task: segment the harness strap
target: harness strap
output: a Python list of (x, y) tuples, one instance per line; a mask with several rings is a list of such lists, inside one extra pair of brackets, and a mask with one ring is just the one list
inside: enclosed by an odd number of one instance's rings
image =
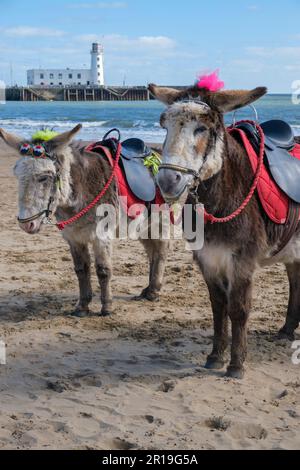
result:
[(291, 200), (289, 202), (289, 209), (287, 218), (286, 223), (284, 227), (283, 235), (277, 248), (272, 253), (272, 257), (274, 257), (280, 253), (287, 245), (290, 242), (296, 231), (299, 223), (300, 211), (300, 205)]
[(95, 150), (101, 150), (104, 154), (110, 164), (113, 169), (114, 167), (114, 160), (109, 149), (103, 145), (98, 144), (95, 148), (93, 143), (85, 150), (88, 152), (95, 152)]

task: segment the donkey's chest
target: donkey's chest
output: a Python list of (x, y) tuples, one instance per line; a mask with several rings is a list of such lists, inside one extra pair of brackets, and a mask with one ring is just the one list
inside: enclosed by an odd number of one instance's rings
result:
[(233, 274), (233, 249), (225, 245), (218, 245), (214, 243), (205, 244), (202, 250), (194, 251), (194, 259), (198, 262), (203, 273), (206, 278), (214, 278), (219, 277), (226, 278), (229, 282), (232, 278)]

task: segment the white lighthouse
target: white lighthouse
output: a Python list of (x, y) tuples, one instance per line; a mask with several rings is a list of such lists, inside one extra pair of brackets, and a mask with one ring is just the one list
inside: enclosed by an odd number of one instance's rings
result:
[(69, 68), (61, 69), (32, 69), (27, 71), (27, 82), (28, 86), (48, 87), (56, 86), (54, 87), (77, 86), (104, 86), (104, 63), (103, 59), (104, 51), (103, 46), (98, 43), (93, 43), (91, 53), (91, 69), (73, 69)]
[(94, 85), (104, 86), (104, 64), (103, 59), (104, 51), (103, 46), (98, 43), (93, 43), (92, 45), (91, 56), (91, 84)]

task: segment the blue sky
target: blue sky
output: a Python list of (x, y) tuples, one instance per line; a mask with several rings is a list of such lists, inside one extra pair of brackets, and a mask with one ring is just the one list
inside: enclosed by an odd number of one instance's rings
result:
[(39, 67), (52, 68), (89, 66), (91, 42), (98, 39), (105, 45), (106, 83), (114, 85), (121, 84), (125, 75), (127, 83), (145, 85), (148, 81), (163, 84), (185, 85), (193, 83), (197, 73), (218, 68), (227, 88), (245, 88), (266, 84), (271, 92), (290, 92), (292, 81), (300, 79), (300, 0), (275, 1), (271, 0), (184, 0), (126, 0), (122, 1), (66, 0), (31, 0), (27, 1), (0, 0), (0, 78), (10, 85), (12, 67), (14, 83), (22, 84), (26, 83), (26, 69)]

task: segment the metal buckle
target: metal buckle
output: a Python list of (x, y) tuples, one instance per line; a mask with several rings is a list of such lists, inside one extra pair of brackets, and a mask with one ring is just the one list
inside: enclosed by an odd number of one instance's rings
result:
[(56, 226), (57, 224), (53, 222), (52, 221), (50, 215), (49, 217), (45, 217), (42, 222), (44, 225), (51, 226)]

